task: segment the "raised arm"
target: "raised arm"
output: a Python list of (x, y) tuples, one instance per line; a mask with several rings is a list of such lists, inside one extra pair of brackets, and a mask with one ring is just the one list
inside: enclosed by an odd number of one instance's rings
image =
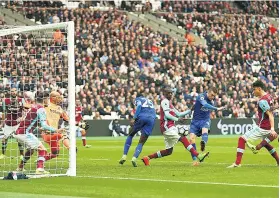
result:
[(41, 108), (37, 110), (38, 120), (43, 130), (46, 130), (52, 132), (56, 132), (56, 129), (48, 125), (46, 119), (47, 121), (46, 114), (46, 113), (44, 108)]

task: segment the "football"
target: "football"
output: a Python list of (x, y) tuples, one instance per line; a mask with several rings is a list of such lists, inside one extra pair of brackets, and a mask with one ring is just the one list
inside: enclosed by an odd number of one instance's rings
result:
[(186, 136), (189, 134), (189, 125), (177, 125), (178, 133), (179, 135)]
[(89, 127), (88, 123), (86, 121), (83, 121), (79, 122), (78, 126), (83, 129), (87, 130)]

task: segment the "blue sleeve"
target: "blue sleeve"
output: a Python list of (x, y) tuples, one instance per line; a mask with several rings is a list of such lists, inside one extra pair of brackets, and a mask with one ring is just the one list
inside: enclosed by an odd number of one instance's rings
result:
[(262, 110), (264, 112), (268, 111), (270, 108), (270, 106), (266, 100), (260, 100), (259, 102), (259, 106)]
[(207, 103), (207, 101), (205, 100), (203, 95), (199, 95), (201, 96), (198, 96), (198, 99), (202, 105), (204, 107), (211, 110), (217, 110), (217, 107), (215, 107)]
[(136, 109), (136, 111), (133, 118), (136, 119), (141, 111), (142, 104), (141, 101), (137, 100), (135, 102), (137, 106)]
[(37, 113), (41, 127), (45, 130), (52, 131), (50, 132), (55, 132), (56, 130), (56, 129), (50, 126), (46, 123), (46, 113), (44, 108), (41, 108), (37, 110)]

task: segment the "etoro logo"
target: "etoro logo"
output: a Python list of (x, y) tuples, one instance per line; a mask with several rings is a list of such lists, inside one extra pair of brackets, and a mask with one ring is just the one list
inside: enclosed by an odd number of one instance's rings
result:
[(222, 134), (225, 135), (230, 135), (234, 134), (238, 135), (243, 134), (253, 128), (253, 125), (256, 125), (256, 123), (254, 119), (252, 119), (252, 124), (228, 124), (222, 123), (222, 119), (218, 122), (217, 127), (219, 129), (220, 129)]

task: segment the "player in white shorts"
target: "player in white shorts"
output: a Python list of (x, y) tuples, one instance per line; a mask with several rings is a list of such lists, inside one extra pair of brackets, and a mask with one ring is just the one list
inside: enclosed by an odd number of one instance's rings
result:
[(42, 104), (33, 104), (28, 110), (24, 116), (23, 120), (21, 121), (19, 126), (14, 137), (16, 139), (21, 143), (25, 145), (28, 150), (26, 152), (23, 159), (20, 163), (19, 167), (18, 168), (19, 171), (23, 171), (24, 164), (29, 160), (34, 151), (34, 150), (38, 150), (38, 156), (36, 174), (48, 174), (48, 172), (44, 170), (44, 164), (45, 158), (48, 154), (45, 147), (44, 146), (38, 138), (32, 133), (35, 128), (37, 127), (36, 123), (40, 124), (43, 130), (47, 130), (53, 133), (55, 133), (53, 132), (59, 133), (63, 132), (63, 129), (56, 129), (47, 125), (46, 118), (46, 113), (43, 105), (44, 95), (45, 94), (41, 94), (37, 95), (37, 102)]
[[(173, 106), (171, 101), (173, 97), (173, 90), (170, 88), (166, 88), (164, 89), (164, 93), (165, 99), (161, 100), (160, 115), (160, 128), (162, 133), (164, 137), (165, 147), (167, 149), (159, 151), (150, 155), (143, 157), (143, 159), (142, 160), (147, 167), (150, 163), (149, 162), (150, 159), (159, 158), (166, 156), (171, 155), (173, 151), (173, 148), (178, 141), (180, 141), (188, 151), (190, 151), (201, 163), (209, 154), (209, 152), (199, 154), (193, 147), (185, 136), (181, 136), (178, 134), (178, 130), (176, 126), (175, 125), (175, 121), (181, 121), (185, 120), (182, 117), (192, 112), (190, 111), (192, 110), (188, 110), (184, 112), (178, 112)], [(181, 118), (179, 118), (175, 117), (177, 116)]]
[[(2, 120), (5, 122), (1, 125), (3, 126), (4, 125), (3, 129), (4, 135), (2, 139), (2, 154), (0, 155), (0, 159), (1, 159), (5, 158), (6, 148), (7, 150), (8, 139), (11, 135), (11, 134), (15, 132), (19, 126), (20, 120), (24, 111), (25, 102), (23, 98), (19, 98), (17, 93), (17, 89), (15, 88), (11, 88), (10, 97), (4, 99), (2, 105), (3, 109)], [(19, 152), (20, 150), (20, 155), (23, 156), (24, 150), (23, 146), (19, 143), (18, 142)]]
[[(276, 161), (279, 166), (279, 158), (277, 153), (273, 146), (269, 144), (271, 142), (278, 137), (278, 136), (274, 129), (274, 117), (271, 111), (271, 107), (273, 103), (273, 99), (271, 95), (265, 92), (265, 86), (262, 81), (257, 81), (253, 83), (254, 95), (259, 98), (258, 105), (258, 121), (257, 125), (254, 125), (252, 129), (247, 132), (239, 138), (238, 143), (236, 161), (231, 165), (227, 168), (233, 168), (240, 167), (243, 154), (245, 150), (245, 144), (247, 144), (250, 149), (255, 153), (263, 147), (265, 147)], [(255, 146), (248, 142), (250, 140), (256, 140), (258, 139), (262, 139), (262, 141), (259, 145)]]

